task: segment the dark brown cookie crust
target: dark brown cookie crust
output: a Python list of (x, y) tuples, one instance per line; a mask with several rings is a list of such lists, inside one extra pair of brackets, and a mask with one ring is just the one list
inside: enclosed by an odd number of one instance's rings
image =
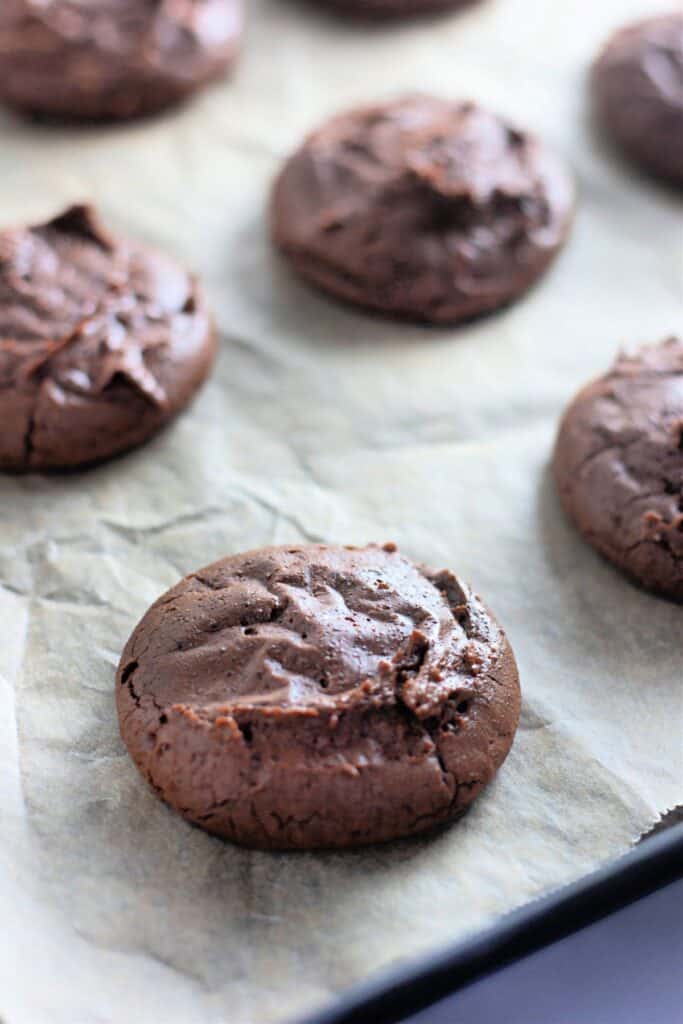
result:
[(215, 353), (215, 340), (205, 300), (195, 281), (175, 263), (153, 250), (109, 236), (90, 207), (77, 206), (44, 225), (0, 231), (0, 469), (20, 472), (69, 469), (95, 463), (143, 443), (185, 406), (209, 373)]
[(0, 100), (24, 112), (51, 117), (90, 120), (116, 120), (150, 114), (180, 102), (209, 82), (222, 76), (230, 69), (237, 54), (242, 27), (242, 0), (91, 0), (88, 5), (62, 0), (41, 7), (26, 0), (2, 0), (0, 7)]
[(605, 132), (637, 163), (654, 174), (683, 185), (683, 11), (675, 13), (628, 25), (613, 35), (595, 63), (592, 75), (593, 102), (597, 117)]
[(447, 324), (467, 320), (505, 305), (524, 293), (547, 268), (567, 235), (572, 215), (573, 186), (566, 172), (536, 139), (470, 103), (456, 103), (416, 95), (382, 105), (356, 109), (333, 118), (312, 134), (287, 162), (275, 185), (272, 206), (272, 238), (300, 275), (339, 298), (379, 312), (416, 321)]
[(458, 816), (493, 777), (509, 751), (519, 719), (520, 697), (517, 670), (507, 639), (481, 602), (448, 571), (436, 572), (412, 564), (397, 553), (394, 545), (359, 549), (308, 545), (257, 550), (229, 557), (187, 577), (154, 604), (136, 628), (124, 649), (117, 676), (117, 701), (121, 733), (133, 760), (158, 795), (192, 822), (243, 845), (276, 849), (356, 846), (417, 833)]
[(591, 544), (645, 588), (683, 603), (683, 342), (672, 338), (658, 345), (644, 348), (632, 357), (621, 355), (607, 374), (581, 390), (569, 407), (561, 424), (554, 454), (554, 474), (565, 510)]

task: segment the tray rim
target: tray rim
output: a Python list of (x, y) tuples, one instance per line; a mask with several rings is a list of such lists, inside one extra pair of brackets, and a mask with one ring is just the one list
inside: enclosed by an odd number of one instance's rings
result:
[(468, 939), (451, 944), (399, 967), (382, 971), (368, 981), (352, 988), (332, 1004), (297, 1020), (296, 1024), (400, 1024), (405, 1018), (464, 988), (475, 981), (562, 939), (683, 877), (683, 822), (669, 828), (586, 876), (507, 914), (499, 921)]

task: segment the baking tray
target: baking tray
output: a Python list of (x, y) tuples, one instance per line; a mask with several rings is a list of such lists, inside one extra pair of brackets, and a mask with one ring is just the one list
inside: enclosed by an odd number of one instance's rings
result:
[[(630, 1024), (679, 1024), (683, 999), (683, 823), (662, 832), (603, 869), (508, 916), (469, 942), (455, 944), (429, 957), (386, 974), (353, 991), (322, 1012), (305, 1018), (300, 1024), (441, 1024), (468, 1019), (460, 1010), (456, 994), (511, 965), (609, 918), (598, 942), (607, 953), (607, 963), (600, 963), (600, 979), (592, 972), (585, 977), (585, 986), (601, 989), (600, 1017), (591, 1017), (591, 1024), (627, 1019), (615, 1017), (616, 987), (623, 968), (625, 942), (636, 944), (647, 968), (648, 959), (666, 963), (665, 970), (655, 978), (641, 966), (637, 983), (643, 997), (628, 1019)], [(533, 987), (522, 977), (494, 1002), (498, 1005), (503, 998), (525, 986), (534, 1004), (543, 1003), (544, 989), (554, 989), (547, 962), (536, 967)], [(627, 931), (621, 912), (638, 901), (645, 901)], [(665, 915), (646, 897), (661, 890), (669, 906)], [(560, 1019), (576, 1024), (589, 1018), (576, 1016), (571, 1006), (564, 1005)], [(522, 1020), (518, 1005), (510, 1004), (515, 1021)], [(553, 966), (561, 972), (561, 957), (556, 957)], [(658, 1000), (651, 989), (659, 981)], [(550, 1024), (551, 1012), (544, 1009), (546, 1023)], [(643, 1016), (644, 1001), (648, 1000), (647, 1016)], [(540, 1013), (527, 1011), (536, 1021)], [(469, 1018), (483, 1024), (483, 1017)]]

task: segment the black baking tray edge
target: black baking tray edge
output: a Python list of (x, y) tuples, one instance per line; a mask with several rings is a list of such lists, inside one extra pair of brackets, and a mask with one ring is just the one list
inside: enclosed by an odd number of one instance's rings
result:
[(344, 995), (331, 1006), (299, 1020), (298, 1024), (396, 1024), (488, 974), (555, 942), (597, 921), (683, 877), (683, 827), (682, 823), (656, 835), (613, 862), (580, 880), (505, 916), (500, 922), (469, 940), (448, 946), (436, 953), (381, 974)]

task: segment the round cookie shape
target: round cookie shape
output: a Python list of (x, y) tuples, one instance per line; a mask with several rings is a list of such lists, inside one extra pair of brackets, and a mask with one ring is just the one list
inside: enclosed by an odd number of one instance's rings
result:
[(554, 475), (564, 508), (587, 540), (599, 551), (646, 589), (683, 603), (683, 341), (672, 338), (658, 345), (646, 347), (632, 356), (621, 355), (607, 374), (585, 387), (569, 406), (561, 423), (554, 454)]
[(596, 114), (603, 128), (631, 159), (652, 173), (678, 184), (683, 184), (683, 11), (627, 25), (612, 36), (594, 64), (592, 78), (592, 92)]
[(520, 698), (517, 668), (505, 635), (482, 603), (448, 571), (435, 572), (405, 560), (391, 544), (357, 549), (318, 545), (267, 548), (229, 557), (185, 578), (156, 602), (139, 623), (124, 649), (117, 675), (117, 703), (122, 737), (137, 767), (161, 798), (200, 827), (243, 845), (272, 849), (358, 846), (418, 833), (459, 815), (493, 777), (508, 753), (519, 720)]
[(547, 268), (567, 235), (573, 211), (573, 185), (565, 169), (535, 137), (520, 131), (472, 103), (458, 103), (417, 95), (340, 114), (311, 134), (287, 162), (273, 189), (272, 230), (274, 241), (301, 276), (339, 298), (381, 313), (422, 322), (453, 324), (493, 311), (521, 296)]
[(150, 114), (180, 102), (211, 81), (226, 74), (236, 58), (242, 29), (242, 0), (91, 0), (86, 4), (77, 0), (53, 0), (47, 4), (30, 0), (3, 0), (0, 12), (0, 100), (26, 113), (61, 118), (91, 120), (117, 120)]
[(18, 472), (70, 469), (96, 463), (143, 443), (186, 405), (209, 373), (215, 353), (215, 337), (203, 295), (196, 282), (170, 259), (136, 243), (111, 237), (88, 206), (75, 206), (43, 225), (0, 231), (0, 469)]

